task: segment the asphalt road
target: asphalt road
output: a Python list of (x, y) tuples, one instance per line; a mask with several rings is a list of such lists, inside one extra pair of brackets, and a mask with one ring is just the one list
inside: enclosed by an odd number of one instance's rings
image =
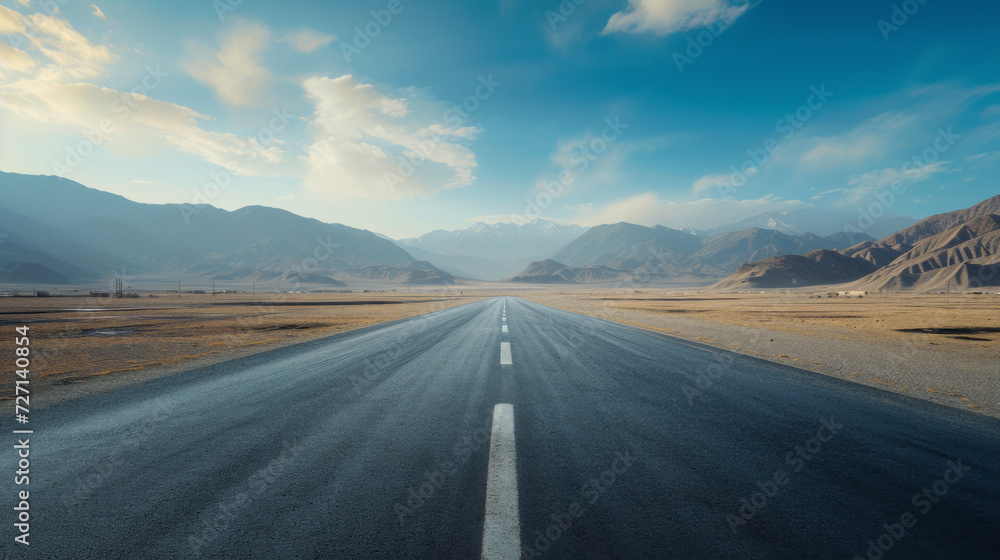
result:
[[(49, 407), (36, 413), (30, 444), (30, 547), (14, 544), (14, 423), (3, 420), (9, 443), (2, 455), (6, 558), (480, 558), (489, 478), (493, 519), (519, 533), (522, 558), (996, 558), (1000, 544), (1000, 422), (808, 372), (510, 298), (498, 298), (236, 360)], [(497, 403), (512, 404), (512, 446), (500, 443), (492, 420)], [(498, 452), (512, 455), (491, 457), (491, 429)]]

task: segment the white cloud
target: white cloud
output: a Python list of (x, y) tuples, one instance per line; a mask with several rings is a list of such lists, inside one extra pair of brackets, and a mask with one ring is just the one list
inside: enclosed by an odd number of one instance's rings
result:
[[(483, 215), (467, 217), (463, 221), (467, 223), (483, 223), (491, 225), (498, 223), (511, 223), (520, 225), (530, 220), (519, 214), (503, 214), (499, 215)], [(544, 215), (541, 219), (552, 222), (565, 225), (570, 225), (576, 222), (554, 218)]]
[(608, 117), (593, 130), (589, 130), (578, 136), (560, 139), (549, 159), (559, 168), (554, 172), (546, 172), (540, 176), (533, 187), (536, 192), (551, 191), (553, 182), (559, 183), (560, 196), (590, 188), (617, 185), (623, 180), (621, 172), (622, 164), (634, 153), (658, 151), (674, 142), (678, 136), (668, 134), (639, 138), (629, 137), (628, 124), (617, 117)]
[(581, 203), (574, 205), (564, 205), (563, 208), (572, 212), (583, 213), (587, 213), (595, 211), (595, 205), (592, 203)]
[(194, 41), (188, 41), (188, 58), (181, 65), (194, 78), (208, 85), (213, 89), (220, 100), (227, 104), (240, 106), (253, 105), (259, 92), (266, 84), (270, 78), (270, 72), (261, 65), (261, 55), (271, 43), (270, 30), (265, 26), (244, 21), (237, 21), (226, 35), (218, 37), (219, 50), (215, 51)]
[(310, 54), (334, 41), (336, 36), (322, 33), (311, 29), (306, 28), (294, 32), (290, 32), (283, 36), (282, 41), (290, 44), (294, 50), (306, 54)]
[(25, 31), (24, 17), (18, 12), (4, 6), (0, 5), (0, 33), (4, 34), (21, 33)]
[[(15, 35), (16, 45), (4, 45), (0, 53), (0, 57), (6, 64), (6, 69), (21, 72), (31, 71), (32, 78), (51, 80), (79, 79), (103, 75), (107, 65), (118, 59), (107, 45), (95, 45), (71, 26), (66, 20), (37, 12), (26, 16), (0, 5), (0, 34)], [(19, 47), (28, 47), (38, 55), (52, 62), (36, 70), (38, 59)]]
[[(194, 155), (210, 163), (226, 167), (238, 162), (237, 174), (264, 176), (301, 176), (301, 166), (296, 166), (276, 139), (268, 142), (235, 134), (205, 130), (200, 122), (212, 119), (187, 107), (154, 99), (148, 96), (170, 74), (158, 70), (143, 77), (131, 91), (124, 92), (84, 82), (83, 78), (99, 76), (107, 71), (105, 65), (118, 59), (109, 46), (92, 44), (63, 19), (42, 14), (23, 16), (0, 5), (0, 32), (20, 32), (30, 54), (0, 42), (0, 58), (5, 64), (5, 70), (23, 72), (25, 76), (0, 83), (0, 94), (10, 115), (9, 126), (30, 131), (34, 123), (45, 123), (64, 128), (68, 134), (78, 135), (82, 129), (95, 139), (95, 150), (111, 150), (141, 157), (161, 154), (167, 149)], [(46, 57), (54, 63), (37, 68)], [(65, 175), (54, 167), (52, 172)]]
[(892, 168), (874, 170), (862, 174), (851, 176), (847, 183), (848, 188), (832, 190), (827, 192), (841, 192), (845, 195), (840, 204), (853, 204), (863, 200), (877, 191), (886, 189), (896, 182), (913, 183), (929, 180), (935, 174), (950, 171), (944, 166), (951, 162), (939, 161), (918, 167), (910, 166), (898, 169)]
[(811, 197), (811, 200), (819, 200), (830, 194), (841, 193), (847, 193), (851, 190), (844, 188), (835, 188), (833, 189), (829, 189), (821, 192)]
[(91, 13), (96, 16), (103, 20), (107, 21), (107, 17), (103, 12), (98, 6), (94, 4), (90, 4)]
[(881, 158), (893, 144), (896, 138), (907, 131), (911, 125), (917, 124), (918, 120), (916, 116), (890, 112), (885, 112), (864, 122), (847, 133), (830, 137), (817, 137), (806, 141), (811, 147), (801, 156), (801, 162), (813, 167), (834, 167), (846, 162), (858, 164), (872, 157)]
[[(608, 143), (600, 134), (587, 133), (581, 136), (560, 140), (549, 159), (560, 168), (560, 173), (565, 171), (573, 175), (573, 181), (565, 186), (564, 194), (571, 189), (576, 190), (598, 184), (616, 183), (619, 178), (619, 167), (630, 152), (630, 147), (620, 137)], [(537, 186), (541, 187), (542, 179)]]
[(795, 200), (783, 200), (773, 195), (768, 195), (758, 199), (741, 200), (708, 198), (689, 202), (662, 202), (656, 193), (648, 192), (620, 200), (610, 204), (584, 219), (580, 220), (581, 225), (589, 226), (622, 222), (623, 221), (647, 226), (660, 225), (676, 228), (680, 227), (709, 228), (736, 222), (767, 211), (785, 211), (808, 207), (807, 203)]
[(604, 34), (616, 32), (635, 33), (650, 32), (661, 35), (684, 31), (696, 28), (717, 25), (724, 29), (759, 3), (759, 0), (735, 3), (728, 0), (629, 0), (628, 8), (612, 15), (603, 32)]
[(480, 132), (477, 128), (466, 126), (454, 115), (450, 118), (444, 104), (422, 98), (419, 93), (411, 89), (398, 94), (381, 93), (373, 85), (361, 83), (351, 74), (336, 78), (314, 77), (305, 80), (302, 87), (315, 108), (312, 123), (317, 139), (307, 150), (308, 187), (333, 195), (399, 199), (428, 195), (439, 190), (467, 186), (475, 180), (476, 157), (466, 144)]
[(966, 156), (964, 160), (966, 163), (975, 164), (984, 167), (989, 167), (1000, 160), (1000, 151), (992, 151), (983, 153)]
[(483, 223), (487, 224), (506, 223), (522, 223), (520, 215), (487, 215), (471, 216), (464, 219), (463, 221), (469, 223)]
[(8, 70), (27, 73), (35, 66), (35, 61), (24, 51), (0, 42), (0, 78), (5, 78)]
[(225, 166), (235, 161), (239, 163), (239, 174), (264, 176), (294, 173), (292, 169), (279, 165), (287, 162), (286, 153), (275, 143), (263, 145), (256, 139), (233, 134), (208, 131), (200, 127), (199, 122), (210, 118), (186, 107), (157, 100), (139, 93), (123, 92), (86, 83), (63, 84), (46, 80), (21, 80), (13, 84), (0, 86), (0, 95), (7, 101), (8, 107), (19, 118), (68, 126), (75, 130), (92, 130), (103, 120), (108, 120), (114, 128), (102, 137), (99, 147), (115, 149), (137, 156), (161, 154), (166, 147), (197, 156), (213, 164)]
[(710, 174), (702, 177), (695, 181), (692, 185), (692, 194), (697, 194), (710, 189), (722, 186), (728, 186), (730, 183), (731, 174)]
[[(908, 88), (886, 97), (881, 104), (885, 109), (847, 130), (833, 135), (806, 137), (800, 134), (781, 152), (787, 161), (797, 162), (805, 168), (813, 170), (855, 167), (853, 171), (881, 163), (894, 164), (886, 158), (910, 158), (933, 146), (941, 130), (951, 130), (956, 118), (966, 112), (979, 100), (1000, 91), (1000, 83), (970, 88), (948, 83), (940, 83), (927, 86)], [(1000, 122), (962, 130), (958, 136), (963, 146), (974, 146), (1000, 137)]]

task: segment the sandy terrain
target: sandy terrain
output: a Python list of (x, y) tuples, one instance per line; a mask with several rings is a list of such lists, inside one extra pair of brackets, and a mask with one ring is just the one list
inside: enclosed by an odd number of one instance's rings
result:
[(807, 292), (752, 294), (715, 294), (669, 290), (581, 291), (526, 292), (520, 295), (530, 300), (571, 311), (633, 325), (838, 377), (955, 407), (1000, 417), (1000, 296), (955, 294), (950, 296), (914, 294), (872, 295), (863, 299), (818, 298)]
[[(393, 293), (327, 294), (257, 294), (254, 300), (244, 294), (194, 295), (163, 294), (159, 297), (123, 298), (58, 297), (44, 298), (0, 298), (0, 354), (13, 362), (15, 327), (28, 325), (32, 352), (32, 395), (45, 394), (32, 400), (36, 407), (112, 387), (158, 377), (294, 343), (302, 342), (378, 323), (427, 313), (483, 299), (481, 295), (442, 291), (415, 294)], [(13, 394), (13, 371), (6, 367), (0, 379), (0, 399), (11, 399)]]
[[(0, 336), (0, 355), (13, 357), (15, 326), (28, 324), (32, 343), (33, 394), (45, 392), (34, 404), (45, 405), (81, 395), (383, 322), (439, 310), (506, 293), (574, 312), (625, 323), (955, 407), (1000, 417), (1000, 295), (874, 295), (862, 299), (818, 298), (807, 292), (752, 294), (716, 294), (675, 290), (578, 290), (506, 287), (503, 292), (493, 289), (441, 290), (410, 294), (405, 293), (257, 295), (253, 302), (245, 295), (165, 295), (132, 299), (99, 299), (75, 297), (0, 298), (0, 328), (9, 334)], [(0, 398), (12, 398), (12, 372), (7, 368), (0, 380)]]

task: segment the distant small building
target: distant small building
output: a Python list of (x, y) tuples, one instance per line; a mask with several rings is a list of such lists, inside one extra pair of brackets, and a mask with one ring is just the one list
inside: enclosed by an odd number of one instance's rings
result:
[(868, 295), (868, 291), (842, 291), (837, 293), (839, 297), (858, 298), (862, 298)]

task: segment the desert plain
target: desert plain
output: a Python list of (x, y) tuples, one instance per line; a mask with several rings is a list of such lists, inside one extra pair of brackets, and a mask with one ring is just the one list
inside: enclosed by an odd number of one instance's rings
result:
[[(488, 288), (443, 288), (412, 293), (392, 292), (340, 294), (159, 294), (132, 298), (54, 297), (8, 297), (0, 299), (0, 325), (9, 335), (0, 337), (0, 355), (13, 356), (15, 326), (29, 325), (32, 348), (32, 407), (40, 408), (69, 399), (281, 347), (498, 296), (520, 297), (568, 311), (626, 324), (953, 407), (1000, 418), (1000, 296), (995, 293), (916, 294), (912, 293), (870, 294), (862, 298), (834, 297), (820, 289), (752, 293), (713, 293), (689, 289), (569, 289), (562, 287)], [(711, 398), (711, 379), (707, 376), (696, 390), (697, 398)], [(13, 383), (5, 378), (1, 398), (11, 399)], [(13, 376), (11, 368), (4, 368), (4, 378)]]

